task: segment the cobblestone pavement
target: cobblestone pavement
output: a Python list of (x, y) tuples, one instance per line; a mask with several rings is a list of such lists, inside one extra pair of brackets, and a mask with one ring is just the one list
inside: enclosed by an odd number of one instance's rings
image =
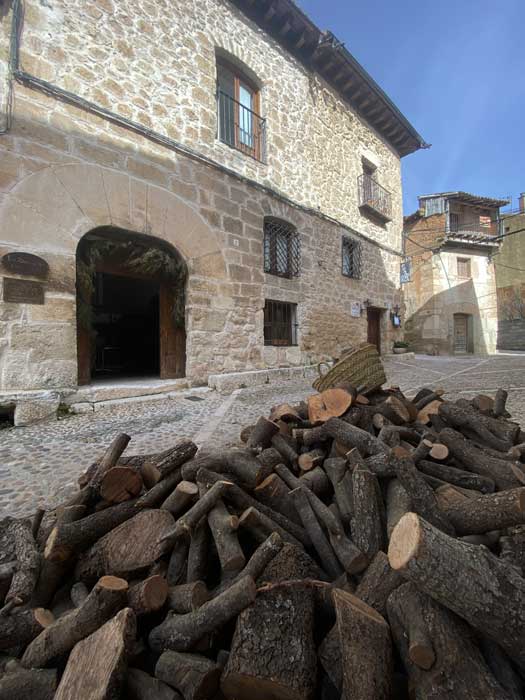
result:
[[(55, 423), (25, 428), (0, 430), (0, 516), (29, 514), (39, 505), (51, 506), (76, 488), (76, 479), (106, 447), (117, 432), (125, 432), (133, 437), (127, 452), (139, 454), (163, 450), (182, 437), (193, 438), (200, 447), (234, 444), (238, 439), (240, 429), (262, 413), (267, 413), (272, 405), (285, 401), (295, 403), (311, 392), (311, 382), (304, 380), (239, 390), (228, 396), (221, 396), (215, 392), (198, 390), (182, 394), (176, 398), (145, 402), (131, 402), (105, 408), (90, 414), (66, 416)], [(461, 358), (416, 356), (415, 361), (401, 357), (385, 362), (389, 382), (399, 386), (410, 395), (423, 385), (442, 386), (450, 399), (480, 393), (493, 394), (500, 385), (509, 391), (508, 408), (517, 421), (525, 425), (525, 355), (500, 355), (487, 358), (465, 357)]]

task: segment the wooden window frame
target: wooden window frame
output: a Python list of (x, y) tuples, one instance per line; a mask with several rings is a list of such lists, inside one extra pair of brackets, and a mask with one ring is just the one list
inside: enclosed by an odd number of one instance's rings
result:
[[(457, 257), (456, 259), (456, 263), (457, 277), (460, 279), (472, 279), (471, 258)], [(461, 274), (461, 266), (465, 265), (468, 274)]]

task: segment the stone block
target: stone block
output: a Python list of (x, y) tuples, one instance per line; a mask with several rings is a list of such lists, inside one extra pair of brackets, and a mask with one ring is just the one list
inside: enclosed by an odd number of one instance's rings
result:
[(47, 422), (52, 422), (57, 420), (57, 412), (60, 402), (60, 397), (58, 393), (50, 392), (38, 398), (34, 398), (22, 399), (17, 401), (14, 413), (14, 423), (15, 427), (22, 427)]

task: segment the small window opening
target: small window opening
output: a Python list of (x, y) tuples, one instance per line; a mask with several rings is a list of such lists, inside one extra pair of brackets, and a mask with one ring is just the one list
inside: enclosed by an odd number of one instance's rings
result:
[(291, 278), (299, 275), (300, 269), (300, 242), (298, 233), (294, 226), (283, 221), (269, 217), (264, 220), (264, 272), (283, 277)]
[(361, 244), (360, 242), (346, 236), (342, 236), (342, 275), (350, 278), (361, 279)]
[(264, 310), (264, 339), (265, 345), (276, 346), (297, 346), (297, 305), (292, 303), (266, 300)]
[(459, 278), (466, 279), (471, 278), (471, 260), (468, 258), (461, 258), (457, 257), (457, 275)]

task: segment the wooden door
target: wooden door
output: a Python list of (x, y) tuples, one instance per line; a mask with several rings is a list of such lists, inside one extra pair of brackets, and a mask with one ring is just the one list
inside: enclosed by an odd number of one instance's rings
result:
[(160, 286), (159, 304), (160, 330), (160, 377), (164, 379), (185, 377), (186, 352), (186, 338), (185, 329), (180, 327), (176, 327), (174, 321), (174, 313), (175, 291), (172, 286), (164, 283)]
[(462, 314), (454, 314), (454, 352), (458, 354), (464, 354), (468, 352), (468, 320), (466, 315)]
[(367, 338), (368, 342), (376, 346), (379, 354), (381, 351), (380, 326), (381, 309), (370, 307), (367, 310), (367, 322), (368, 320)]

